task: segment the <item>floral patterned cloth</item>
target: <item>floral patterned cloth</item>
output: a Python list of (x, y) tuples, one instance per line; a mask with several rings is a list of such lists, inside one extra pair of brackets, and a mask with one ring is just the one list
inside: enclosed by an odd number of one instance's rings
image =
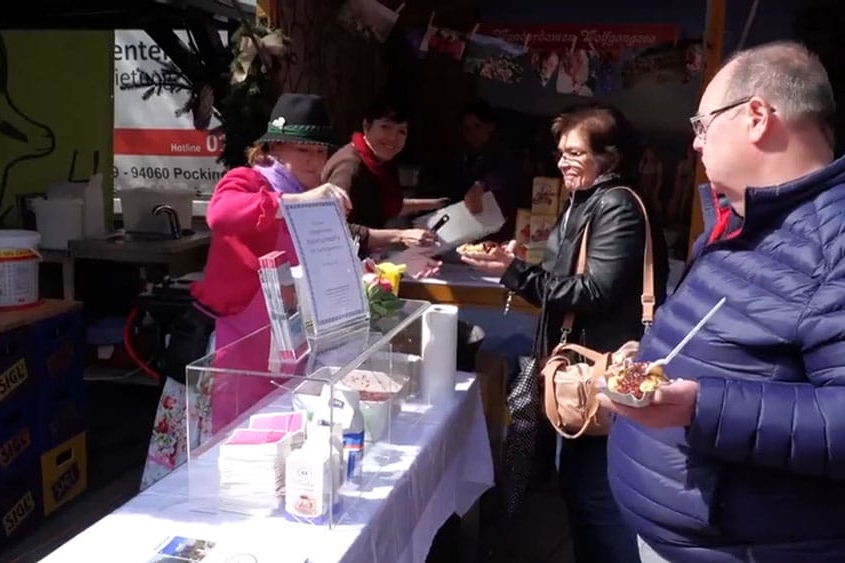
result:
[[(168, 474), (187, 460), (188, 444), (190, 438), (191, 448), (199, 446), (203, 439), (211, 434), (210, 400), (211, 392), (210, 377), (200, 379), (198, 385), (190, 389), (171, 378), (166, 379), (156, 413), (140, 490), (144, 490)], [(192, 413), (187, 417), (186, 397), (191, 394), (189, 403)]]

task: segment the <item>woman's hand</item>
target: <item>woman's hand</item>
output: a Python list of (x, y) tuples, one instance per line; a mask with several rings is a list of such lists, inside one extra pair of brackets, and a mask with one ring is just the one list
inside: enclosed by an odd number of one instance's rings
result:
[(645, 427), (656, 428), (684, 427), (689, 426), (694, 415), (699, 386), (698, 382), (693, 380), (675, 379), (669, 383), (658, 387), (655, 392), (653, 400), (647, 407), (635, 408), (615, 403), (602, 392), (597, 396), (602, 407), (618, 415), (629, 419)]
[(401, 216), (437, 210), (448, 204), (450, 200), (444, 197), (445, 198), (405, 198), (403, 201), (403, 206), (399, 216)]
[(511, 240), (506, 246), (499, 246), (487, 254), (467, 255), (462, 255), (461, 260), (465, 263), (485, 273), (501, 277), (511, 264), (516, 257), (515, 252), (517, 245), (516, 241)]
[(437, 242), (437, 238), (435, 234), (428, 230), (414, 228), (416, 229), (406, 229), (399, 231), (399, 242), (408, 247), (419, 246), (432, 246)]
[(406, 267), (405, 274), (414, 279), (433, 277), (439, 273), (442, 262), (436, 259), (432, 255), (433, 249), (418, 246), (405, 249), (391, 259), (395, 262), (405, 264)]
[(324, 199), (334, 199), (345, 215), (348, 215), (352, 208), (351, 201), (346, 191), (333, 184), (327, 183), (313, 189), (297, 194), (282, 194), (282, 201), (303, 202), (314, 201)]
[(483, 207), (484, 185), (480, 182), (475, 182), (471, 188), (469, 189), (464, 197), (464, 203), (471, 214), (476, 215), (483, 212)]
[(443, 197), (439, 198), (427, 198), (418, 200), (420, 205), (420, 211), (432, 211), (440, 209), (449, 203), (449, 198)]

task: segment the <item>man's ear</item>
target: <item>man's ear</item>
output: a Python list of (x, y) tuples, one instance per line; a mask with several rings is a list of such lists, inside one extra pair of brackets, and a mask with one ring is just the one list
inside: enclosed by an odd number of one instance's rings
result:
[(747, 129), (751, 142), (758, 142), (771, 126), (771, 115), (772, 111), (769, 105), (763, 100), (757, 97), (752, 97), (746, 105), (746, 109)]
[(372, 123), (365, 119), (362, 122), (362, 132), (367, 133), (371, 127)]

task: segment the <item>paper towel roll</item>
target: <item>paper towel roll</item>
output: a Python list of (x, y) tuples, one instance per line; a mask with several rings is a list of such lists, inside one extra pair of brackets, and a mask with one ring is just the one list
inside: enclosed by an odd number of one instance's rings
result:
[(420, 378), (420, 398), (427, 403), (434, 404), (450, 400), (455, 392), (457, 353), (458, 321), (458, 307), (450, 305), (434, 305), (429, 307), (422, 317), (422, 330), (421, 341), (422, 363)]

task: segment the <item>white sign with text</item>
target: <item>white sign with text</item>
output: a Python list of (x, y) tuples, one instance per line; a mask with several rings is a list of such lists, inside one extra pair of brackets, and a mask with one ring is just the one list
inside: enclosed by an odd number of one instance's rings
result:
[(301, 298), (307, 300), (313, 323), (313, 329), (316, 336), (321, 336), (337, 330), (365, 324), (369, 319), (369, 304), (364, 291), (362, 268), (349, 233), (346, 221), (334, 199), (328, 199), (309, 202), (282, 204), (282, 212), (290, 232), (303, 274), (306, 290), (300, 293)]

